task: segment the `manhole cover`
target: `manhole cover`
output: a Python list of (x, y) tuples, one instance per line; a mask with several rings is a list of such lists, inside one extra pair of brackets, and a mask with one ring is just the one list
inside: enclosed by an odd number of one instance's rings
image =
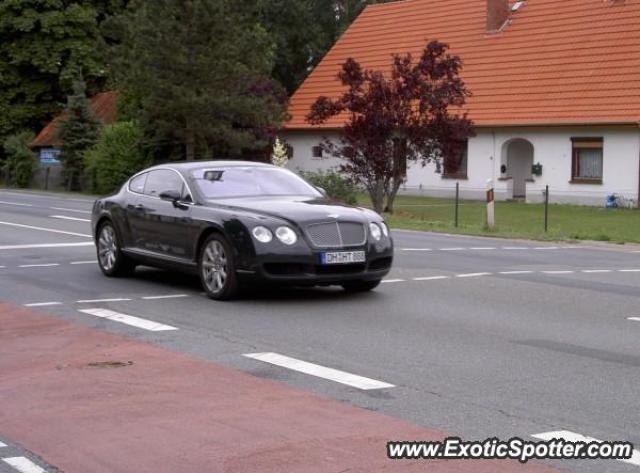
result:
[(104, 361), (102, 362), (96, 362), (88, 363), (87, 366), (93, 368), (118, 368), (125, 367), (133, 365), (132, 361), (123, 362), (119, 361)]

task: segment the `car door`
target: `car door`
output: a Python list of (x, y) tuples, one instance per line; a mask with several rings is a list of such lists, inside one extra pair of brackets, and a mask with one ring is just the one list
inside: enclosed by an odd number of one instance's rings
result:
[[(137, 214), (137, 225), (136, 231), (141, 243), (140, 248), (165, 257), (181, 259), (190, 259), (192, 255), (190, 254), (193, 226), (191, 215), (191, 198), (188, 194), (184, 181), (177, 171), (170, 169), (159, 169), (150, 171), (145, 183), (144, 195), (140, 197), (136, 206)], [(177, 203), (161, 199), (160, 194), (169, 191), (179, 192), (182, 197), (181, 201)]]
[(126, 245), (133, 249), (139, 249), (143, 248), (143, 242), (141, 236), (141, 228), (144, 217), (144, 189), (149, 172), (138, 174), (129, 181), (127, 189), (127, 202), (125, 210), (127, 231), (129, 239)]

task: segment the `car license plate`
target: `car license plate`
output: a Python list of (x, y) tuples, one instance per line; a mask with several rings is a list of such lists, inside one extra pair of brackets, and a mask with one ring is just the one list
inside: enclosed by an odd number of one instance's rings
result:
[(322, 265), (342, 264), (357, 263), (361, 263), (366, 261), (365, 252), (363, 251), (350, 251), (348, 252), (329, 252), (320, 254), (321, 260)]

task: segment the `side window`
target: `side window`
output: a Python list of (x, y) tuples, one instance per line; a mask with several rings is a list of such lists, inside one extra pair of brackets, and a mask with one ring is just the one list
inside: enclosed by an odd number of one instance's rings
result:
[(183, 186), (183, 182), (179, 175), (175, 172), (170, 170), (156, 170), (149, 173), (146, 182), (144, 190), (144, 194), (149, 196), (158, 197), (163, 192), (171, 190), (179, 192), (182, 192)]
[(144, 173), (136, 177), (129, 182), (129, 190), (132, 192), (141, 194), (144, 193), (145, 184), (147, 179), (148, 173)]

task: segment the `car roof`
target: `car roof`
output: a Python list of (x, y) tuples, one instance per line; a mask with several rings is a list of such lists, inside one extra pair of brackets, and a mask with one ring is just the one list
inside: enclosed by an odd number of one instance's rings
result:
[(150, 170), (161, 168), (169, 168), (174, 169), (180, 172), (186, 172), (199, 169), (208, 168), (218, 168), (222, 167), (226, 168), (235, 167), (273, 167), (272, 165), (260, 162), (233, 160), (214, 160), (210, 161), (190, 161), (174, 162), (162, 164), (147, 169)]

